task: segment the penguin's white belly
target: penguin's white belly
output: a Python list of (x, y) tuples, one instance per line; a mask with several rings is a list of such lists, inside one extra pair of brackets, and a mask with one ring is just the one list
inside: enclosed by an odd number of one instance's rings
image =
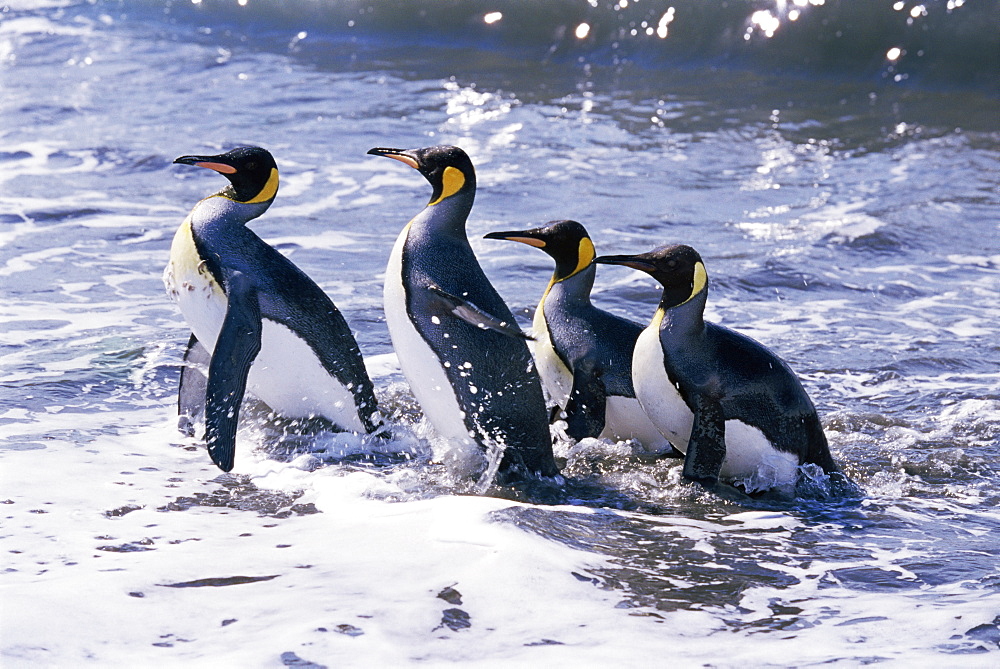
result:
[(747, 492), (766, 490), (777, 487), (793, 485), (798, 477), (799, 460), (796, 454), (775, 450), (765, 436), (759, 429), (737, 420), (726, 420), (725, 425), (726, 457), (723, 462), (719, 478), (741, 483)]
[(402, 282), (402, 252), (409, 230), (409, 224), (398, 237), (387, 264), (384, 292), (384, 306), (387, 328), (402, 371), (425, 415), (439, 435), (458, 445), (475, 446), (475, 441), (465, 425), (463, 412), (445, 372), (442, 361), (420, 334), (408, 316), (405, 291)]
[(322, 416), (332, 421), (342, 428), (363, 433), (365, 428), (358, 414), (353, 394), (326, 370), (308, 343), (285, 325), (263, 318), (261, 349), (250, 370), (247, 382), (247, 391), (264, 402), (276, 412), (289, 417), (305, 417)]
[(605, 421), (605, 427), (600, 437), (621, 441), (629, 439), (633, 439), (639, 442), (648, 453), (659, 453), (671, 451), (671, 444), (659, 431), (646, 414), (638, 400), (634, 398), (618, 396), (608, 396), (606, 400)]
[[(633, 379), (636, 395), (646, 414), (662, 435), (680, 451), (686, 454), (693, 424), (694, 416), (665, 370), (663, 354), (659, 339), (659, 320), (655, 318), (653, 324), (641, 333), (636, 345), (633, 358)], [(749, 492), (795, 483), (799, 463), (797, 455), (776, 450), (760, 430), (737, 419), (730, 419), (725, 422), (726, 455), (720, 471), (720, 479), (740, 481)]]
[(572, 373), (559, 357), (552, 344), (543, 310), (544, 304), (544, 298), (536, 310), (533, 321), (533, 349), (536, 366), (544, 388), (551, 401), (557, 404), (562, 408), (566, 408), (573, 383), (573, 377)]
[[(364, 426), (358, 416), (352, 393), (328, 373), (310, 346), (289, 328), (271, 320), (262, 319), (261, 349), (251, 367), (247, 381), (247, 392), (264, 402), (273, 410), (288, 417), (298, 418), (323, 416), (345, 429), (364, 432)], [(223, 290), (199, 258), (191, 237), (189, 224), (186, 220), (175, 237), (171, 250), (171, 259), (164, 273), (164, 281), (168, 294), (175, 300), (194, 334), (210, 354), (213, 352), (226, 315), (228, 301)]]
[(653, 324), (642, 332), (638, 338), (634, 349), (632, 366), (634, 391), (647, 417), (664, 437), (670, 441), (678, 450), (685, 452), (693, 424), (693, 414), (684, 401), (676, 387), (666, 374), (662, 349), (659, 339), (659, 322), (655, 319)]

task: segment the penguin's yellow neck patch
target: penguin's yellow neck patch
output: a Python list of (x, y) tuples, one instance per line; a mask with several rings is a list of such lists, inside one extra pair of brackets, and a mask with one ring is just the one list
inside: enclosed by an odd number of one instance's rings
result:
[(665, 310), (662, 308), (658, 308), (654, 315), (650, 325), (650, 327), (659, 330), (665, 315)]
[(594, 246), (592, 242), (589, 238), (585, 237), (580, 240), (578, 251), (578, 263), (571, 276), (581, 271), (590, 265), (593, 261), (596, 255)]
[(435, 205), (458, 192), (465, 185), (466, 178), (460, 169), (448, 165), (444, 170), (441, 178), (442, 184), (441, 193), (438, 198), (428, 204), (428, 206)]
[(225, 300), (225, 293), (221, 286), (215, 281), (204, 260), (200, 255), (195, 244), (191, 224), (190, 214), (177, 230), (172, 242), (170, 254), (170, 262), (168, 270), (171, 284), (169, 290), (172, 297), (176, 300), (196, 288), (206, 286), (219, 298)]
[(569, 273), (563, 276), (556, 278), (554, 276), (554, 281), (562, 281), (571, 278), (581, 271), (587, 268), (593, 261), (596, 255), (595, 247), (590, 239), (585, 237), (580, 240), (578, 248), (578, 261), (574, 269)]
[(279, 177), (277, 169), (272, 168), (267, 182), (259, 194), (247, 202), (251, 204), (262, 203), (274, 199), (278, 189), (279, 181)]
[(698, 262), (695, 264), (692, 281), (692, 291), (689, 297), (681, 305), (691, 300), (703, 290), (707, 284), (707, 273), (703, 263)]

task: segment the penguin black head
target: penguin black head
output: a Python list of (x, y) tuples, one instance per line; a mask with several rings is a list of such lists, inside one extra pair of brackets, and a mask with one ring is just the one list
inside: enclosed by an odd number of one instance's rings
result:
[(595, 248), (584, 225), (572, 220), (550, 221), (542, 227), (520, 231), (492, 232), (484, 236), (489, 239), (500, 239), (520, 242), (543, 250), (556, 261), (554, 280), (559, 281), (570, 277), (590, 266), (596, 255)]
[(660, 307), (667, 308), (678, 306), (688, 301), (707, 288), (707, 273), (700, 254), (688, 245), (667, 245), (644, 254), (630, 255), (604, 256), (594, 258), (596, 263), (622, 265), (648, 273), (662, 285), (664, 289)]
[(219, 194), (240, 203), (263, 203), (272, 201), (276, 195), (279, 181), (277, 166), (271, 154), (265, 149), (258, 147), (239, 147), (223, 154), (208, 156), (186, 155), (175, 159), (174, 163), (190, 165), (211, 169), (222, 174), (230, 181), (229, 185)]
[(475, 192), (476, 181), (474, 167), (467, 154), (459, 147), (443, 145), (409, 150), (386, 148), (372, 148), (366, 153), (392, 158), (418, 170), (432, 186), (433, 192), (428, 206), (434, 205), (449, 197), (462, 192)]

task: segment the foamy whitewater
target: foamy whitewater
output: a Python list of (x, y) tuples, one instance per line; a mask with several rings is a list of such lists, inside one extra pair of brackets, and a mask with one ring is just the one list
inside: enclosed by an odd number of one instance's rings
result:
[[(996, 0), (747, 2), (624, 0), (160, 1), (0, 0), (0, 642), (0, 665), (6, 667), (681, 666), (997, 666), (1000, 647), (1000, 205), (1000, 38)], [(570, 217), (586, 224), (601, 254), (640, 252), (668, 242), (691, 244), (704, 256), (710, 279), (708, 318), (756, 338), (790, 362), (818, 407), (835, 457), (862, 492), (855, 498), (829, 498), (821, 482), (799, 499), (732, 503), (681, 482), (679, 460), (655, 459), (630, 443), (556, 441), (566, 485), (541, 491), (482, 490), (433, 458), (439, 448), (397, 366), (382, 312), (383, 273), (394, 238), (430, 195), (420, 175), (364, 153), (373, 146), (417, 147), (440, 143), (462, 145), (477, 165), (480, 187), (468, 230), (486, 272), (526, 329), (553, 267), (542, 252), (481, 236)], [(176, 431), (176, 377), (189, 332), (160, 282), (173, 232), (196, 201), (224, 184), (219, 175), (170, 164), (177, 155), (220, 152), (240, 144), (260, 144), (274, 153), (283, 177), (276, 203), (251, 227), (320, 283), (353, 327), (395, 437), (385, 444), (276, 419), (251, 402), (245, 406), (233, 474), (221, 474), (198, 442)], [(599, 268), (594, 303), (639, 321), (649, 320), (659, 296), (651, 278), (625, 268)]]

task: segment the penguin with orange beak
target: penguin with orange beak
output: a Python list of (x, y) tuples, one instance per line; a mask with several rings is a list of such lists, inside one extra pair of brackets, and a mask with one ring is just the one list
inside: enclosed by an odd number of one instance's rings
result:
[[(305, 273), (248, 228), (246, 224), (266, 212), (276, 197), (279, 179), (277, 166), (270, 152), (258, 147), (240, 147), (219, 155), (178, 157), (174, 162), (208, 169), (227, 177), (228, 185), (198, 202), (176, 232), (163, 278), (168, 295), (176, 302), (192, 330), (180, 383), (179, 408), (181, 428), (193, 432), (193, 421), (204, 411), (205, 439), (211, 459), (225, 472), (233, 469), (238, 418), (246, 391), (280, 414), (290, 418), (323, 417), (341, 429), (361, 433), (376, 433), (382, 426), (373, 387), (357, 343), (342, 314), (324, 292)], [(207, 381), (192, 366), (200, 360), (208, 363)]]

